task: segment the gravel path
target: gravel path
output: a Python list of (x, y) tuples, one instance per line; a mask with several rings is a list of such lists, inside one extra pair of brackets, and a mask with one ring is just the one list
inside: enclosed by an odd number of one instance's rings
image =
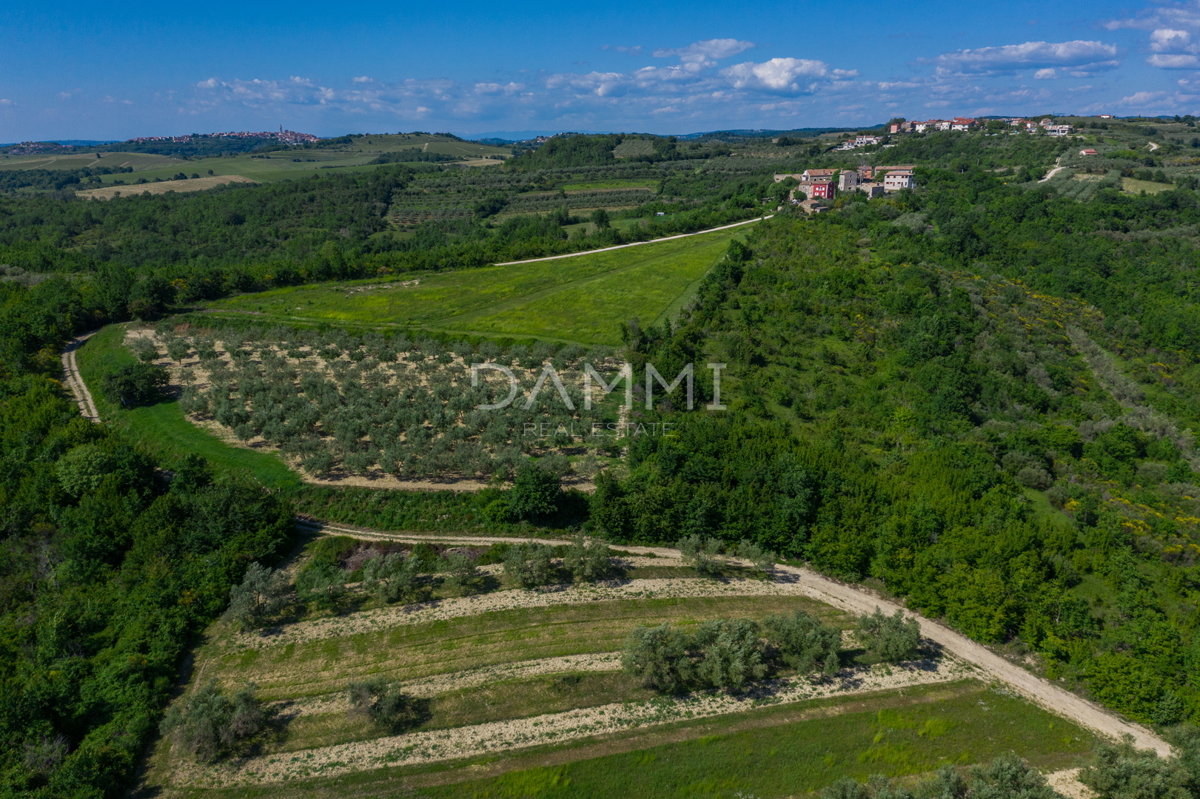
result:
[[(1148, 728), (1123, 720), (1107, 710), (1013, 664), (965, 636), (938, 623), (905, 610), (920, 622), (922, 636), (944, 647), (948, 653), (980, 668), (987, 678), (1001, 681), (1026, 698), (1053, 713), (1070, 720), (1106, 738), (1117, 740), (1129, 734), (1138, 749), (1152, 750), (1164, 758), (1172, 752), (1169, 744)], [(877, 606), (889, 615), (899, 610), (900, 606), (863, 589), (835, 581), (807, 568), (779, 565), (775, 569), (777, 577), (793, 581), (774, 584), (787, 587), (789, 593), (795, 591), (846, 612), (857, 614), (871, 613)], [(487, 543), (519, 540), (476, 537), (421, 536), (370, 531), (374, 536), (396, 540), (434, 540), (461, 543)], [(613, 548), (636, 553), (678, 558), (678, 550), (666, 548), (621, 546)], [(328, 525), (323, 529), (353, 535), (362, 534), (351, 527)], [(565, 543), (557, 540), (535, 539), (545, 543)]]
[(806, 679), (770, 681), (758, 692), (740, 696), (717, 693), (676, 698), (664, 697), (646, 702), (621, 703), (445, 730), (422, 731), (300, 752), (290, 752), (205, 767), (192, 764), (180, 768), (175, 778), (190, 787), (208, 787), (282, 781), (313, 776), (327, 777), (388, 766), (427, 763), (572, 740), (606, 733), (742, 712), (762, 706), (947, 682), (977, 676), (969, 665), (945, 657), (940, 662), (920, 661), (888, 667), (879, 665), (870, 669), (845, 670), (831, 681), (819, 682)]
[(76, 361), (76, 350), (89, 338), (99, 331), (93, 331), (74, 338), (64, 349), (61, 354), (65, 382), (73, 396), (82, 416), (92, 422), (99, 423), (100, 419), (91, 394), (79, 373)]

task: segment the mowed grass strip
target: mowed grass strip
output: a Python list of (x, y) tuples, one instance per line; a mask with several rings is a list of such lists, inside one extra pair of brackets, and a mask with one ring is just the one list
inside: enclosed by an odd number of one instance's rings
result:
[[(422, 730), (448, 729), (511, 719), (517, 719), (623, 702), (652, 700), (657, 694), (643, 686), (639, 678), (622, 672), (585, 672), (542, 675), (493, 683), (440, 694), (429, 701), (430, 718), (418, 728)], [(310, 749), (378, 738), (382, 734), (377, 726), (346, 712), (332, 712), (295, 717), (287, 722), (277, 743), (264, 747), (263, 754)]]
[(136, 362), (134, 356), (123, 346), (126, 325), (110, 325), (89, 339), (75, 354), (82, 378), (91, 391), (102, 419), (119, 427), (127, 438), (141, 445), (171, 465), (187, 454), (195, 453), (205, 458), (216, 468), (224, 472), (251, 476), (267, 488), (299, 487), (301, 479), (278, 457), (273, 454), (230, 446), (212, 434), (193, 425), (186, 417), (176, 401), (163, 401), (153, 405), (131, 409), (123, 409), (108, 401), (101, 388), (103, 376), (123, 365)]
[(364, 281), (285, 288), (218, 301), (209, 306), (216, 311), (250, 312), (283, 319), (426, 327), (453, 332), (545, 337), (591, 344), (619, 344), (619, 324), (636, 315), (647, 321), (657, 318), (673, 301), (713, 266), (740, 230), (731, 230), (556, 260), (506, 266), (492, 266), (447, 273), (411, 276), (419, 284), (403, 286), (401, 281)]
[(822, 617), (836, 626), (848, 627), (848, 616), (804, 597), (767, 596), (622, 600), (500, 611), (376, 632), (239, 652), (204, 651), (199, 660), (217, 660), (203, 668), (231, 687), (251, 680), (259, 686), (259, 695), (266, 700), (287, 700), (342, 691), (349, 680), (379, 675), (395, 680), (408, 680), (514, 662), (572, 655), (619, 651), (632, 628), (669, 621), (687, 624), (714, 618), (754, 617), (800, 609)]
[(964, 765), (985, 762), (1005, 752), (1014, 751), (1041, 769), (1054, 770), (1075, 765), (1097, 743), (1089, 733), (1018, 698), (999, 694), (972, 680), (946, 685), (921, 686), (860, 696), (829, 698), (784, 706), (759, 708), (738, 715), (675, 723), (648, 730), (631, 730), (565, 743), (448, 762), (380, 769), (332, 778), (296, 780), (281, 784), (202, 790), (172, 786), (172, 793), (191, 797), (286, 797), (290, 799), (360, 798), (406, 794), (425, 797), (577, 799), (621, 797), (636, 799), (679, 795), (727, 799), (739, 791), (764, 799), (794, 796), (816, 791), (846, 775), (862, 780), (873, 774), (900, 776), (926, 773), (945, 763)]

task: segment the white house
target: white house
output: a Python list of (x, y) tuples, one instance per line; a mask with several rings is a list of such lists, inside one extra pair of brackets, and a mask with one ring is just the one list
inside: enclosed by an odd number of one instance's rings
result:
[(906, 189), (914, 188), (913, 173), (907, 170), (898, 170), (889, 172), (883, 177), (883, 185), (884, 191), (889, 193)]

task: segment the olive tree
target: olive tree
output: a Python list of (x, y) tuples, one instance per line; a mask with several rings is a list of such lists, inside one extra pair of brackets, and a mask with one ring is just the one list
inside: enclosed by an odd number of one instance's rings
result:
[(237, 740), (254, 735), (262, 728), (265, 716), (256, 695), (256, 687), (251, 683), (245, 684), (231, 698), (222, 693), (214, 678), (170, 707), (162, 723), (163, 732), (171, 737), (175, 744), (200, 761), (212, 761), (226, 754)]
[(646, 687), (663, 692), (675, 692), (683, 689), (692, 676), (691, 662), (689, 652), (693, 642), (690, 636), (665, 622), (655, 627), (639, 626), (632, 631), (627, 638), (622, 655), (622, 666), (627, 672), (641, 677)]
[(365, 716), (382, 729), (396, 731), (413, 726), (423, 719), (423, 703), (402, 692), (398, 683), (390, 682), (381, 676), (367, 680), (353, 681), (348, 684), (351, 716)]
[(720, 540), (713, 538), (694, 534), (679, 540), (677, 545), (684, 563), (691, 566), (701, 575), (708, 576), (719, 574), (723, 565), (715, 557), (720, 554), (721, 545)]
[(551, 547), (540, 544), (520, 544), (509, 549), (504, 560), (504, 571), (507, 578), (524, 588), (530, 589), (555, 583), (557, 576), (552, 557), (553, 551)]
[(333, 610), (345, 592), (345, 578), (343, 572), (334, 565), (326, 562), (314, 562), (300, 571), (294, 584), (301, 600), (314, 602), (320, 609)]
[(578, 582), (594, 582), (605, 578), (612, 572), (612, 564), (609, 548), (604, 542), (583, 536), (578, 536), (573, 539), (564, 556), (564, 565)]
[(699, 650), (700, 658), (695, 668), (697, 677), (712, 687), (735, 693), (740, 692), (750, 683), (763, 679), (770, 670), (765, 658), (765, 646), (757, 623), (748, 619), (726, 619), (707, 622), (700, 627), (695, 636), (695, 647)]
[(899, 608), (893, 616), (886, 616), (877, 606), (873, 614), (866, 614), (858, 618), (856, 634), (859, 640), (869, 652), (884, 662), (899, 662), (913, 657), (918, 651), (920, 640), (920, 627), (915, 618), (906, 618)]
[(780, 659), (799, 673), (819, 672), (826, 676), (833, 676), (838, 669), (841, 644), (841, 634), (839, 630), (824, 625), (815, 617), (803, 611), (797, 610), (790, 614), (772, 614), (763, 619), (763, 630), (768, 641), (777, 651)]
[(277, 614), (286, 606), (290, 592), (289, 580), (286, 574), (254, 562), (249, 565), (241, 584), (231, 587), (229, 607), (226, 612), (226, 617), (232, 624), (243, 629), (259, 627)]
[(363, 588), (374, 594), (383, 602), (392, 602), (412, 596), (415, 590), (419, 573), (419, 558), (399, 553), (391, 553), (368, 560), (363, 569)]

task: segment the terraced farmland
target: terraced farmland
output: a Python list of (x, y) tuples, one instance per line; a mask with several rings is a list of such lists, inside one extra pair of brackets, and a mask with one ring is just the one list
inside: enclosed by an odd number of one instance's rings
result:
[[(1091, 734), (981, 680), (975, 668), (929, 647), (916, 659), (894, 665), (874, 664), (844, 631), (842, 666), (831, 679), (784, 672), (742, 694), (702, 689), (676, 695), (656, 693), (623, 668), (619, 652), (631, 628), (670, 621), (685, 629), (714, 618), (760, 618), (774, 611), (804, 610), (836, 628), (849, 628), (852, 618), (807, 596), (808, 588), (785, 573), (759, 578), (734, 566), (720, 579), (702, 578), (667, 550), (618, 552), (618, 575), (607, 581), (528, 590), (509, 586), (497, 566), (482, 566), (492, 588), (464, 595), (435, 575), (420, 603), (388, 605), (366, 597), (354, 584), (336, 611), (293, 610), (278, 627), (240, 633), (223, 622), (213, 625), (197, 654), (188, 692), (214, 679), (227, 691), (251, 680), (270, 711), (266, 731), (227, 760), (199, 763), (165, 738), (156, 746), (142, 787), (168, 797), (387, 795), (416, 790), (423, 796), (653, 797), (666, 795), (733, 796), (740, 790), (764, 798), (815, 791), (843, 776), (927, 773), (945, 761), (967, 766), (1013, 750), (1044, 771), (1070, 767), (1095, 744)], [(384, 730), (350, 711), (347, 682), (371, 677), (394, 681), (424, 709), (419, 720), (402, 731)], [(382, 544), (388, 534), (376, 534), (344, 552)], [(292, 574), (307, 567), (316, 549), (291, 563)], [(397, 535), (397, 542), (433, 544), (435, 540)]]

